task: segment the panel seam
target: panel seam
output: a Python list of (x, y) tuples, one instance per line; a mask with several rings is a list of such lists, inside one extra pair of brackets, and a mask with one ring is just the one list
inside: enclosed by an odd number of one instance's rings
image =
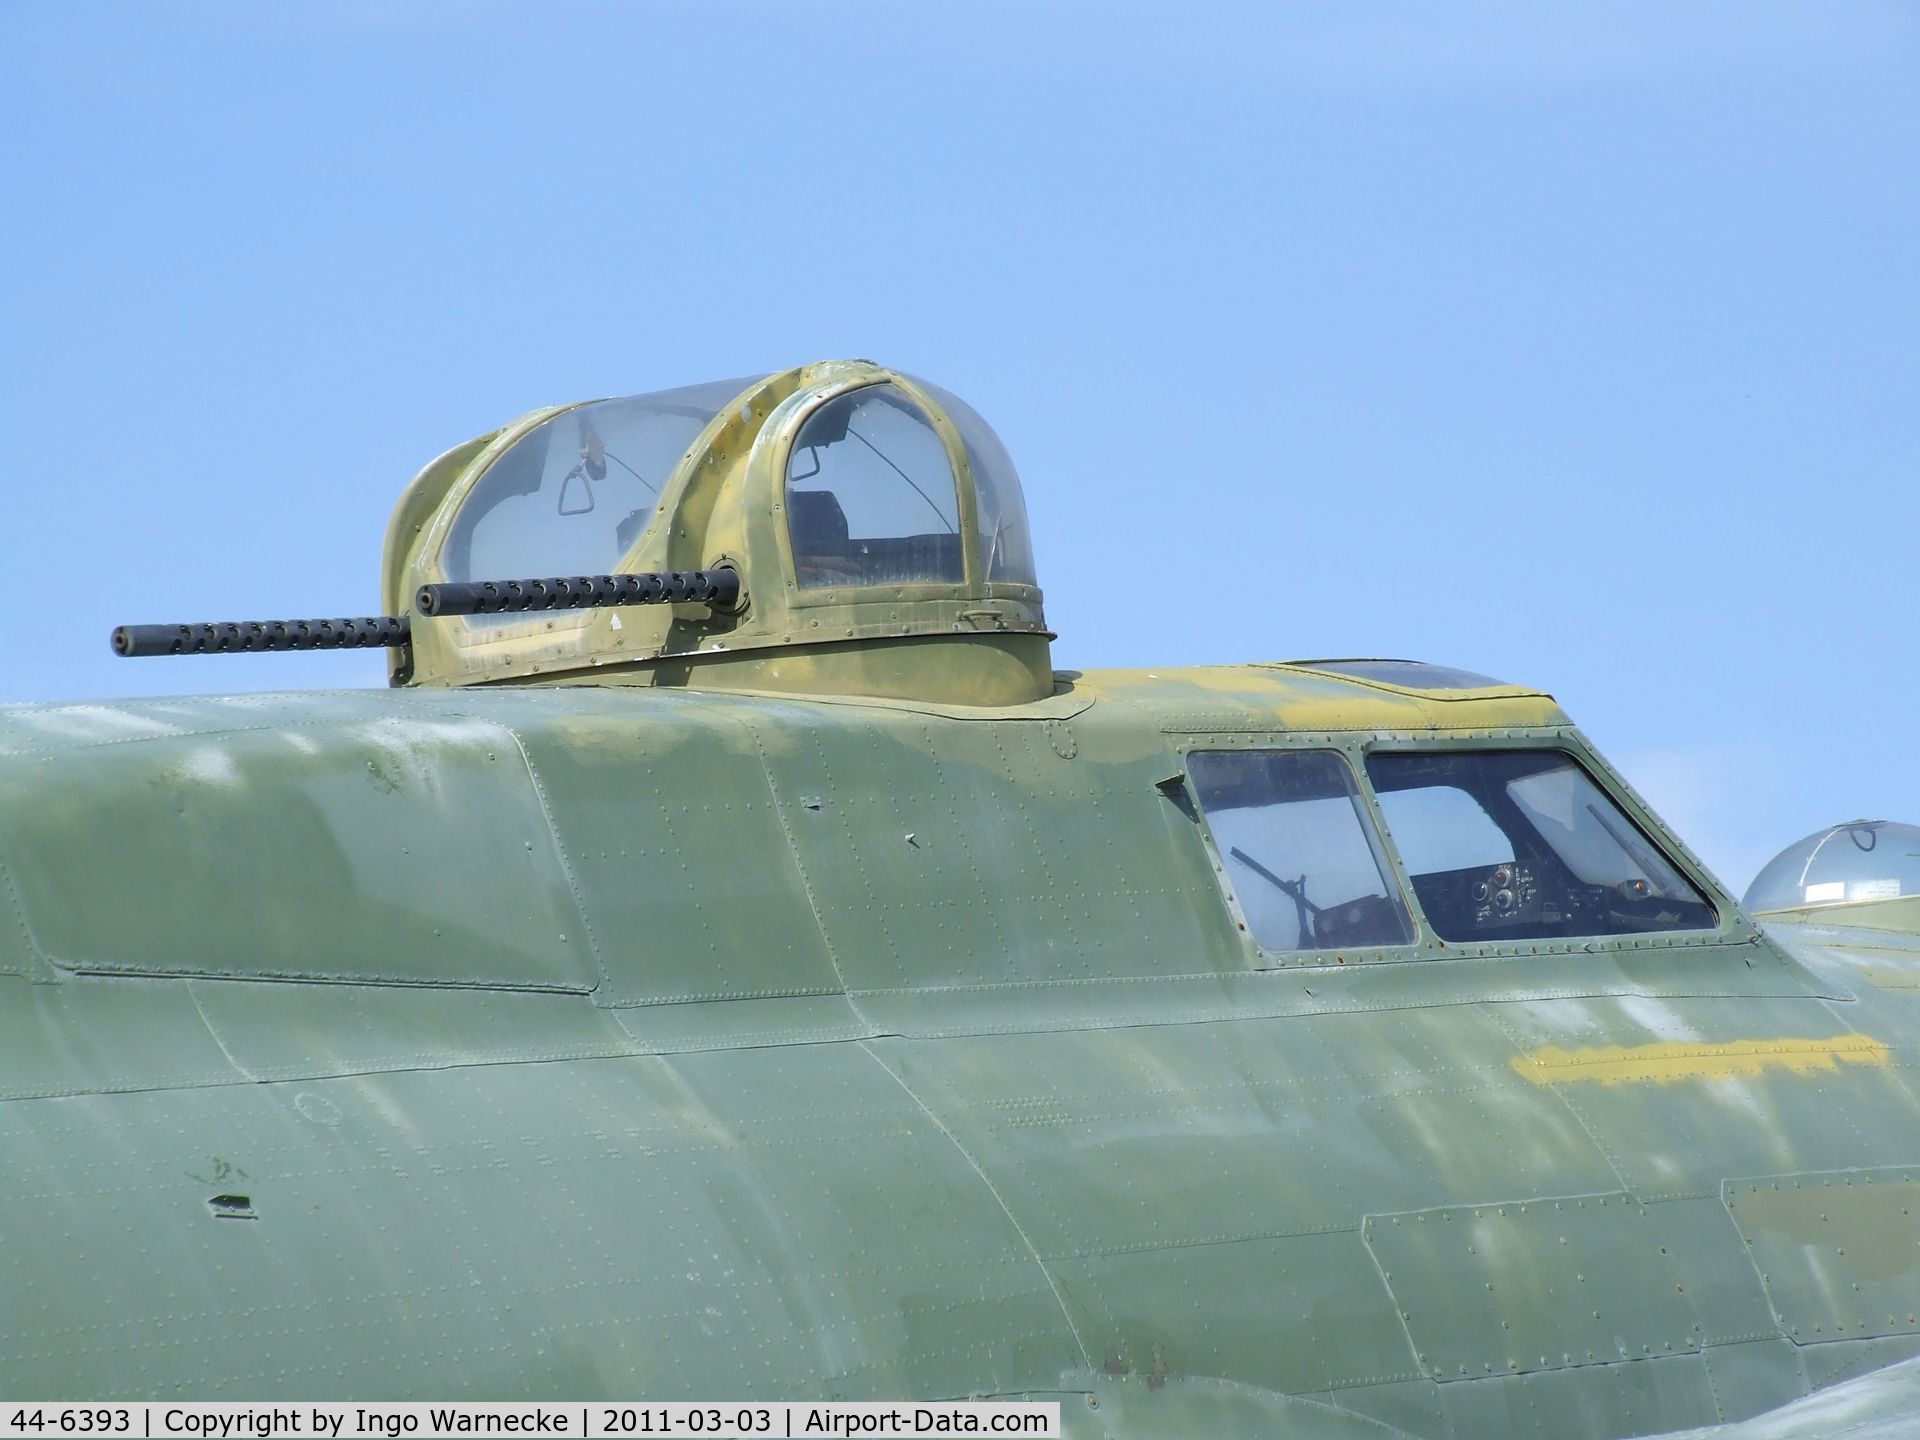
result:
[(864, 1039), (855, 1043), (905, 1092), (962, 1156), (992, 1196), (1028, 1251), (1048, 1286), (1087, 1369), (1094, 1369), (1090, 1354), (1053, 1275), (1038, 1249), (991, 1180), (972, 1154), (947, 1125), (887, 1062), (880, 1057)]

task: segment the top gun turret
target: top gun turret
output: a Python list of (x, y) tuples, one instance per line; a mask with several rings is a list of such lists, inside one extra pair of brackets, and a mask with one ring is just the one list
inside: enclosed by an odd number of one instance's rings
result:
[[(983, 705), (1021, 704), (1053, 692), (1050, 652), (1018, 478), (1003, 445), (970, 406), (933, 386), (862, 360), (813, 364), (766, 377), (545, 409), (445, 453), (422, 470), (399, 501), (389, 528), (382, 569), (386, 615), (354, 620), (120, 627), (113, 645), (123, 655), (386, 646), (393, 684), (569, 683), (667, 685), (793, 693), (840, 693)], [(546, 572), (552, 580), (507, 580)]]

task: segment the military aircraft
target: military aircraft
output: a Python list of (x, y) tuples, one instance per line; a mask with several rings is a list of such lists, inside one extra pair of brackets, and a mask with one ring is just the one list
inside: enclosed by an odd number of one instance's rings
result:
[(909, 375), (851, 360), (649, 395), (540, 410), (428, 463), (398, 501), (384, 555), (382, 617), (121, 629), (124, 655), (385, 646), (392, 688), (0, 710), (0, 1394), (100, 1398), (1033, 1398), (1058, 1400), (1074, 1437), (1908, 1436), (1920, 1421), (1920, 835), (1863, 821), (1818, 838), (1742, 906), (1539, 690), (1437, 665), (1362, 658), (1104, 673), (1055, 671), (1018, 477), (994, 431), (963, 401)]

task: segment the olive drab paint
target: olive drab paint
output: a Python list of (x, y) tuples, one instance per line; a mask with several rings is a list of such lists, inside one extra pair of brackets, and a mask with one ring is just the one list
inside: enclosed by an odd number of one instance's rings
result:
[[(386, 539), (383, 606), (410, 626), (386, 689), (0, 708), (0, 1394), (133, 1399), (1058, 1399), (1074, 1437), (1757, 1437), (1920, 1421), (1920, 1038), (1920, 934), (1896, 905), (1754, 919), (1613, 772), (1547, 694), (1432, 667), (1330, 662), (1056, 673), (1013, 474), (983, 423), (929, 385), (864, 362), (828, 362), (653, 406), (547, 409), (440, 456), (403, 493)], [(1442, 938), (1370, 756), (1553, 754), (1624, 849), (1656, 856), (1710, 920), (1688, 927), (1642, 887), (1585, 888), (1634, 924)], [(1363, 882), (1391, 893), (1338, 907), (1274, 862), (1302, 948), (1263, 949), (1220, 806), (1194, 783), (1193, 756), (1314, 750), (1342, 788), (1302, 796), (1374, 848)], [(467, 616), (412, 613), (420, 587), (548, 575), (735, 571), (738, 600)], [(878, 386), (922, 461), (850, 456), (875, 498), (794, 501), (846, 437), (825, 407)], [(521, 535), (530, 561), (509, 575), (471, 570)], [(1469, 911), (1532, 904), (1520, 879)], [(796, 508), (828, 537), (798, 546)], [(1260, 769), (1206, 761), (1234, 784)]]
[[(928, 386), (867, 362), (827, 362), (784, 372), (746, 386), (716, 411), (676, 463), (656, 480), (660, 493), (650, 521), (611, 570), (651, 572), (738, 569), (747, 598), (724, 614), (696, 605), (629, 612), (582, 611), (510, 622), (455, 619), (418, 627), (411, 660), (395, 655), (395, 669), (414, 684), (463, 684), (526, 680), (911, 698), (995, 706), (1045, 698), (1054, 687), (1038, 586), (989, 578), (978, 523), (974, 452)], [(912, 579), (878, 586), (809, 588), (797, 582), (789, 539), (786, 484), (792, 444), (812, 416), (842, 397), (877, 386), (898, 390), (919, 408), (945, 451), (954, 477), (965, 578), (958, 584)], [(533, 413), (491, 437), (445, 455), (420, 472), (397, 507), (386, 541), (382, 593), (391, 614), (422, 586), (450, 579), (445, 556), (464, 503), (497, 460), (577, 407), (557, 407)]]

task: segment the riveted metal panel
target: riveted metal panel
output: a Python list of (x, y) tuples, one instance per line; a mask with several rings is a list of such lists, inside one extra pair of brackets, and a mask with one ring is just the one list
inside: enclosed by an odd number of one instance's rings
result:
[(1800, 1344), (1920, 1333), (1920, 1309), (1916, 1309), (1915, 1278), (1920, 1272), (1920, 1166), (1728, 1180), (1722, 1187), (1722, 1198), (1750, 1249), (1784, 1333)]
[[(1647, 1208), (1662, 1233), (1661, 1244), (1687, 1263), (1686, 1293), (1698, 1320), (1702, 1347), (1724, 1347), (1783, 1338), (1752, 1264), (1740, 1262), (1746, 1258), (1735, 1231), (1726, 1224), (1724, 1208), (1712, 1197), (1692, 1197), (1660, 1202)], [(1648, 1284), (1662, 1284), (1650, 1270)]]
[(842, 988), (819, 931), (751, 732), (736, 717), (738, 702), (613, 691), (596, 706), (516, 729), (553, 812), (607, 976), (595, 999), (611, 1006), (834, 993)]
[(1842, 1440), (1913, 1440), (1916, 1416), (1920, 1416), (1920, 1364), (1900, 1361), (1819, 1390), (1768, 1411), (1721, 1425), (1668, 1434), (1667, 1440)]
[(763, 706), (752, 722), (806, 885), (835, 961), (850, 991), (944, 990), (956, 986), (1089, 980), (1245, 969), (1246, 962), (1218, 900), (1193, 823), (1155, 786), (1171, 766), (1164, 747), (1077, 723), (1073, 756), (1060, 755), (1043, 722), (985, 726), (915, 714), (781, 704)]
[(4, 862), (0, 859), (0, 976), (18, 976), (41, 980), (54, 979), (51, 967), (44, 958), (28, 924), (10, 873)]
[(1445, 960), (1222, 973), (1188, 973), (1194, 957), (1171, 947), (1160, 954), (1165, 973), (1106, 978), (982, 981), (934, 987), (855, 988), (860, 1012), (887, 1032), (924, 1036), (1109, 1028), (1344, 1013), (1472, 1006), (1483, 1001), (1525, 1001), (1607, 995), (1661, 997), (1808, 996), (1798, 977), (1754, 945), (1741, 944), (1692, 947), (1681, 955), (1616, 952), (1572, 955), (1452, 957)]
[(1548, 1173), (1611, 1184), (1604, 1159), (1554, 1097), (1514, 1077), (1498, 1033), (1459, 1010), (1446, 1013), (1406, 1011), (1204, 1025), (923, 1041), (887, 1038), (873, 1045), (968, 1147), (1044, 1255), (1080, 1255), (1210, 1244), (1318, 1230), (1351, 1230), (1371, 1205), (1496, 1198), (1533, 1187)]
[(1715, 1402), (1722, 1417), (1730, 1421), (1743, 1420), (1796, 1401), (1813, 1388), (1803, 1357), (1807, 1353), (1785, 1338), (1710, 1345), (1704, 1353)]
[(1735, 1234), (1701, 1205), (1643, 1206), (1618, 1193), (1368, 1216), (1362, 1231), (1401, 1309), (1425, 1374), (1445, 1381), (1696, 1353), (1713, 1339), (1754, 1339), (1756, 1326), (1771, 1339), (1772, 1327)]
[(1794, 912), (1791, 918), (1768, 917), (1764, 929), (1771, 940), (1811, 968), (1823, 970), (1831, 968), (1847, 973), (1870, 972), (1865, 978), (1881, 988), (1920, 989), (1920, 933), (1831, 922), (1840, 917), (1830, 911)]
[[(8, 1216), (0, 1269), (0, 1390), (104, 1397), (244, 1399), (276, 1394), (473, 1398), (656, 1394), (773, 1398), (989, 1395), (1041, 1387), (1087, 1365), (1041, 1265), (962, 1152), (889, 1073), (856, 1045), (823, 1045), (679, 1056), (496, 1066), (0, 1104), (0, 1212)], [(246, 1195), (254, 1220), (221, 1219), (208, 1203), (214, 1194)], [(74, 1266), (113, 1283), (74, 1284)]]
[(1414, 1358), (1390, 1297), (1355, 1230), (1229, 1243), (1089, 1256), (1050, 1263), (1081, 1338), (1111, 1375), (1136, 1375), (1152, 1384), (1194, 1377), (1224, 1378), (1288, 1393), (1417, 1380)]
[(50, 960), (67, 969), (96, 972), (459, 984), (585, 991), (599, 978), (548, 814), (513, 736), (499, 725), (464, 717), (386, 716), (97, 745), (41, 763), (0, 762), (0, 839), (25, 921)]
[(1920, 1335), (1903, 1335), (1868, 1339), (1844, 1340), (1797, 1348), (1796, 1353), (1807, 1374), (1809, 1389), (1819, 1389), (1835, 1385), (1890, 1365), (1920, 1357)]
[[(0, 719), (0, 772), (15, 780), (120, 756), (310, 739), (361, 766), (360, 738), (380, 723), (519, 744), (532, 760), (492, 822), (537, 815), (553, 835), (541, 871), (589, 921), (601, 955), (569, 993), (487, 993), (458, 973), (422, 969), (404, 986), (78, 976), (0, 947), (0, 992), (0, 1081), (19, 1098), (0, 1105), (0, 1388), (250, 1397), (289, 1385), (317, 1394), (954, 1394), (1076, 1389), (1075, 1428), (1130, 1436), (1327, 1433), (1619, 1435), (1775, 1406), (1801, 1383), (1920, 1342), (1919, 1333), (1790, 1348), (1721, 1192), (1722, 1176), (1809, 1168), (1808, 1155), (1915, 1159), (1912, 1066), (1920, 1031), (1902, 997), (1856, 981), (1895, 952), (1850, 945), (1814, 982), (1763, 942), (1553, 947), (1258, 973), (1237, 944), (1188, 817), (1165, 788), (1178, 758), (1143, 685), (1126, 702), (1007, 723), (881, 706), (559, 690), (164, 704)], [(424, 907), (519, 902), (493, 850), (468, 864), (466, 810), (366, 770), (361, 852), (409, 841), (397, 813), (452, 847)], [(1598, 1222), (1515, 1221), (1499, 1266), (1360, 1232), (1392, 1219), (1565, 1194), (1621, 1208)], [(1411, 1357), (1423, 1334), (1459, 1345), (1513, 1317), (1544, 1368), (1436, 1378)], [(1558, 1314), (1570, 1265), (1597, 1255), (1633, 1353), (1572, 1357), (1580, 1317)], [(420, 931), (401, 924), (375, 946), (299, 895), (354, 964), (412, 965)], [(219, 1218), (208, 1199), (245, 1193), (257, 1220)], [(35, 947), (0, 895), (0, 935)], [(1222, 744), (1267, 743), (1273, 713)], [(116, 1283), (72, 1285), (76, 1264)]]
[(1102, 697), (1134, 708), (1169, 732), (1391, 729), (1428, 732), (1496, 727), (1536, 728), (1564, 725), (1567, 719), (1549, 697), (1511, 687), (1499, 695), (1453, 699), (1360, 683), (1349, 678), (1267, 666), (1216, 666), (1097, 672), (1091, 679)]
[[(1072, 1383), (1085, 1386), (1085, 1392), (1064, 1397), (1061, 1432), (1069, 1440), (1224, 1440), (1402, 1440), (1401, 1432), (1383, 1430), (1381, 1422), (1316, 1396), (1293, 1396), (1241, 1382), (1199, 1376), (1167, 1377), (1156, 1383), (1151, 1374), (1110, 1375), (1100, 1371), (1089, 1377), (1067, 1377)], [(1056, 1397), (1036, 1394), (1035, 1400)]]
[(1559, 1094), (1594, 1136), (1629, 1189), (1642, 1200), (1717, 1195), (1726, 1176), (1870, 1165), (1888, 1158), (1889, 1136), (1916, 1136), (1913, 1095), (1904, 1067), (1911, 1062), (1912, 1035), (1888, 1026), (1881, 1012), (1867, 1031), (1816, 998), (1754, 998), (1737, 1005), (1683, 997), (1593, 998), (1497, 1006), (1489, 1012), (1519, 1048), (1518, 1071)]
[(1723, 1417), (1717, 1409), (1707, 1361), (1701, 1355), (1689, 1354), (1566, 1369), (1493, 1376), (1438, 1386), (1451, 1434), (1457, 1440), (1480, 1440), (1495, 1436), (1510, 1440), (1612, 1440), (1617, 1437), (1658, 1434), (1678, 1428), (1712, 1424)]
[(1418, 1437), (1450, 1435), (1450, 1428), (1442, 1410), (1443, 1388), (1423, 1377), (1412, 1380), (1374, 1385), (1349, 1386), (1322, 1392), (1310, 1397), (1328, 1404), (1337, 1410), (1365, 1417), (1374, 1424), (1392, 1427), (1395, 1440), (1401, 1435)]
[(880, 1032), (863, 1018), (844, 995), (750, 999), (623, 1007), (607, 1012), (632, 1039), (636, 1051), (650, 1054), (794, 1044), (807, 1044), (860, 1039)]
[(397, 717), (442, 718), (462, 713), (455, 697), (423, 692), (398, 693), (363, 690), (309, 690), (211, 696), (175, 696), (113, 701), (0, 707), (0, 761), (19, 760), (35, 762), (155, 740), (344, 726)]
[(1770, 939), (1821, 979), (1825, 992), (1850, 1000), (1864, 1000), (1872, 1006), (1877, 1025), (1896, 1024), (1904, 1036), (1920, 1038), (1920, 936), (1850, 927), (1783, 924), (1770, 919), (1766, 928)]
[(640, 1046), (587, 996), (474, 989), (195, 980), (183, 982), (223, 1050), (249, 1078), (264, 1081), (350, 1075), (384, 1071), (606, 1057), (639, 1052)]
[(60, 984), (36, 984), (16, 977), (0, 977), (0, 1100), (185, 1086), (235, 1084), (248, 1079), (215, 1041), (183, 980), (68, 977)]

